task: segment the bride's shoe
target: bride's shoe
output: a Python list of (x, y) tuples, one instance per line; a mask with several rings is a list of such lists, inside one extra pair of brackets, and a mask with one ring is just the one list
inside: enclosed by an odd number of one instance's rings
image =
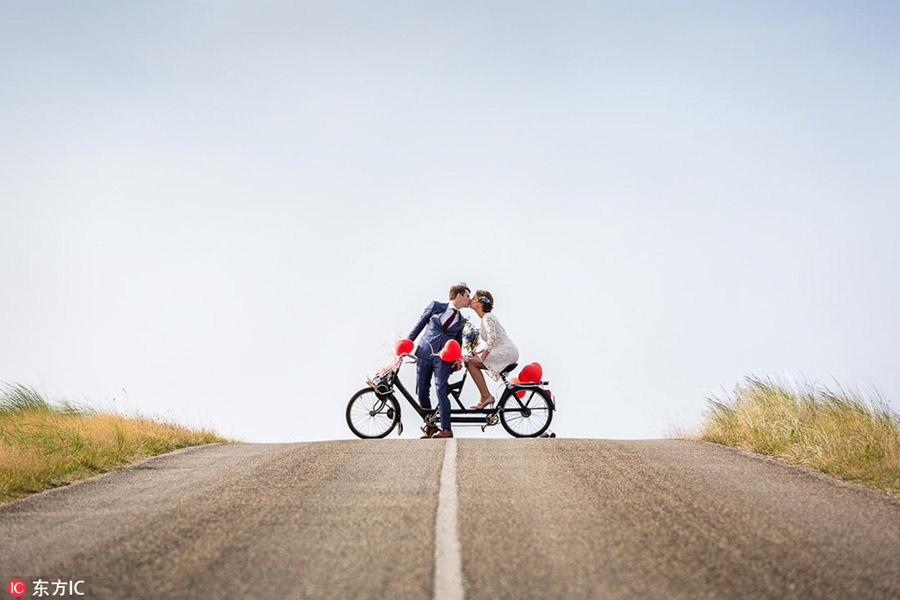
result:
[(490, 396), (486, 399), (481, 399), (478, 404), (470, 407), (472, 409), (481, 409), (485, 408), (494, 404), (495, 400), (493, 396)]

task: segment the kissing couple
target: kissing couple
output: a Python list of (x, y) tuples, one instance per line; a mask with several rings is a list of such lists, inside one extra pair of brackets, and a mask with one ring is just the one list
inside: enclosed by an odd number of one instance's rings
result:
[[(477, 290), (473, 296), (465, 283), (459, 283), (449, 288), (449, 303), (434, 301), (429, 304), (407, 338), (414, 342), (419, 335), (424, 334), (414, 353), (417, 358), (417, 376), (416, 391), (420, 405), (426, 409), (431, 409), (430, 391), (432, 377), (434, 377), (440, 412), (441, 430), (426, 424), (423, 438), (453, 438), (451, 426), (451, 408), (448, 392), (448, 380), (451, 373), (461, 368), (463, 361), (477, 386), (480, 394), (480, 402), (470, 408), (479, 409), (492, 405), (495, 401), (488, 389), (483, 370), (496, 382), (504, 369), (518, 360), (518, 350), (493, 313), (494, 299), (488, 290)], [(453, 361), (443, 361), (439, 355), (440, 351), (449, 340), (454, 340), (462, 346), (465, 320), (459, 313), (464, 307), (472, 310), (481, 318), (481, 338), (485, 344), (485, 348), (467, 357)]]

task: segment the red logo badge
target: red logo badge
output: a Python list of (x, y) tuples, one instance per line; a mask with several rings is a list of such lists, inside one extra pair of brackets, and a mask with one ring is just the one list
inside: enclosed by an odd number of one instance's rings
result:
[(8, 586), (8, 590), (11, 595), (15, 597), (20, 597), (24, 595), (26, 591), (26, 586), (25, 582), (20, 579), (15, 579), (10, 581)]

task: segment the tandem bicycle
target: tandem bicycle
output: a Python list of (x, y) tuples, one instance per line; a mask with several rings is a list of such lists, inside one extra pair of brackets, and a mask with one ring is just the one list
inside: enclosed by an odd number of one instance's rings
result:
[[(553, 396), (546, 388), (548, 381), (512, 383), (507, 377), (519, 364), (513, 363), (501, 371), (500, 377), (504, 385), (503, 391), (495, 405), (489, 408), (475, 409), (465, 407), (460, 399), (461, 393), (468, 376), (467, 370), (461, 380), (448, 384), (448, 394), (451, 400), (451, 423), (480, 424), (483, 432), (487, 427), (499, 424), (513, 437), (539, 437), (546, 433), (556, 408)], [(424, 426), (439, 427), (440, 417), (439, 408), (425, 409), (400, 381), (399, 372), (404, 364), (413, 364), (418, 360), (413, 354), (405, 353), (399, 355), (392, 364), (379, 370), (374, 376), (367, 378), (367, 386), (357, 392), (350, 398), (346, 410), (347, 425), (357, 437), (367, 439), (384, 438), (398, 427), (398, 435), (402, 435), (401, 404), (398, 399), (398, 392), (424, 421)], [(458, 408), (452, 406), (454, 400)]]

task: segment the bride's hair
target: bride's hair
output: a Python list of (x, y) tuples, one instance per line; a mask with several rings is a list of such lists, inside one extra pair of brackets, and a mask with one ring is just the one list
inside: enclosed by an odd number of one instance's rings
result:
[(491, 312), (493, 307), (494, 300), (492, 294), (485, 290), (477, 290), (474, 295), (482, 304), (482, 309), (486, 312)]

